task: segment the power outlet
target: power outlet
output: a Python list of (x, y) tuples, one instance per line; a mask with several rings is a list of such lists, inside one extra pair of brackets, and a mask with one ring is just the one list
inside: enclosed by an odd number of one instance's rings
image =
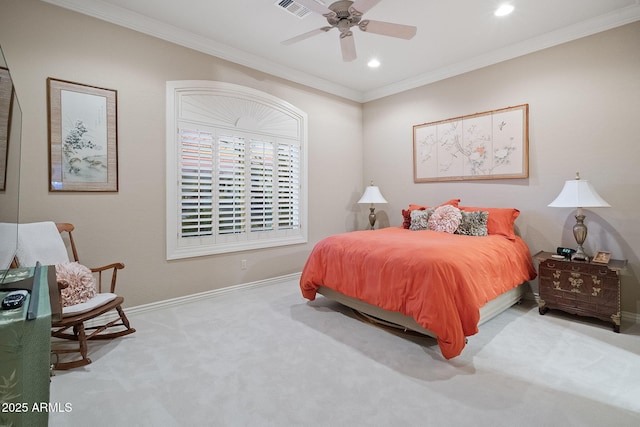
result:
[(247, 261), (246, 259), (242, 259), (240, 264), (241, 264), (240, 266), (241, 270), (246, 270), (247, 268)]

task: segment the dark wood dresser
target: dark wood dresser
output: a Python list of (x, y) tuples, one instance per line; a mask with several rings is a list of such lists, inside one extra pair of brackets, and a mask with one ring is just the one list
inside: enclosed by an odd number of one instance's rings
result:
[(544, 314), (550, 309), (557, 309), (568, 313), (596, 318), (613, 323), (613, 330), (619, 333), (621, 320), (620, 313), (620, 272), (626, 268), (627, 261), (611, 259), (608, 264), (600, 264), (582, 261), (574, 261), (552, 258), (553, 253), (541, 251), (533, 257), (539, 262), (538, 274), (539, 278), (539, 313)]

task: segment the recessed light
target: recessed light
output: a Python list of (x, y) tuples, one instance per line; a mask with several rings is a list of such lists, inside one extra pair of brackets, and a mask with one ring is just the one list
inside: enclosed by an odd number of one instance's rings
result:
[(505, 16), (513, 12), (514, 8), (515, 7), (509, 4), (502, 4), (494, 13), (494, 15), (500, 17)]
[(381, 64), (379, 60), (375, 58), (373, 58), (366, 64), (371, 68), (376, 68), (380, 66)]

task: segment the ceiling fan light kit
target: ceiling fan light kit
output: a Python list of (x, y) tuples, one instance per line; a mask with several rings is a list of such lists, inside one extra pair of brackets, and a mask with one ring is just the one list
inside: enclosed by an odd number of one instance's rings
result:
[(357, 26), (361, 31), (408, 40), (415, 36), (417, 28), (413, 26), (370, 20), (362, 20), (363, 15), (381, 0), (343, 0), (337, 1), (326, 7), (313, 0), (294, 0), (299, 4), (325, 17), (329, 25), (297, 36), (282, 42), (285, 46), (298, 42), (315, 35), (337, 28), (340, 33), (340, 43), (343, 60), (347, 62), (355, 60), (357, 56), (353, 34), (351, 28)]

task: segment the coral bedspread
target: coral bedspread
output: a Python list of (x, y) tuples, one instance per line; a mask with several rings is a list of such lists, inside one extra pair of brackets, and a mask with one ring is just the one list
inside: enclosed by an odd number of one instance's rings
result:
[(372, 231), (357, 231), (328, 237), (317, 243), (307, 261), (300, 280), (302, 295), (309, 300), (315, 300), (317, 287), (323, 286), (390, 311), (399, 312), (412, 317), (421, 325), (435, 334), (443, 356), (448, 359), (459, 355), (465, 346), (465, 337), (478, 333), (479, 308), (497, 296), (526, 281), (534, 279), (536, 275), (529, 249), (523, 240), (517, 236), (512, 240), (500, 235), (468, 236), (428, 230), (416, 231), (393, 227)]

